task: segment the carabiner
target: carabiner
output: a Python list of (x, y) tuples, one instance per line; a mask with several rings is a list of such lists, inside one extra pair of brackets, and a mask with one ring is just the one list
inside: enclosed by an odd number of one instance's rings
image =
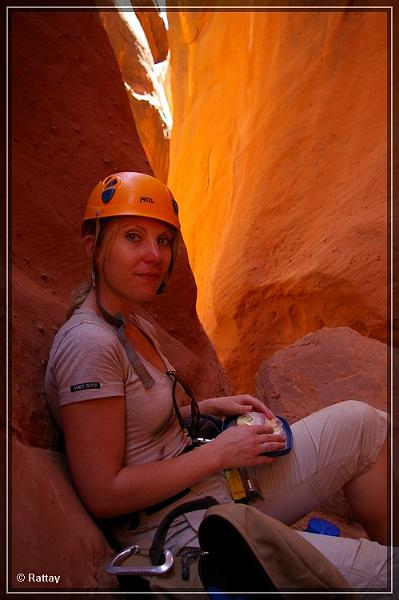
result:
[(194, 446), (203, 445), (213, 441), (213, 438), (197, 437), (196, 437), (192, 439), (192, 445)]
[(140, 554), (140, 549), (138, 545), (133, 545), (126, 548), (115, 556), (113, 558), (108, 564), (106, 568), (107, 573), (113, 575), (157, 575), (165, 573), (172, 567), (174, 559), (172, 553), (166, 549), (164, 551), (165, 561), (162, 565), (143, 566), (121, 566), (121, 563), (130, 556), (136, 554)]

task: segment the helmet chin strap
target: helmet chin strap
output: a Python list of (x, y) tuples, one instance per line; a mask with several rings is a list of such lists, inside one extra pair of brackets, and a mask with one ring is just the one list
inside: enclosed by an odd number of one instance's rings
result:
[(93, 254), (97, 244), (100, 232), (100, 220), (98, 212), (96, 217), (95, 224), (95, 235), (93, 247)]
[(92, 287), (95, 291), (96, 298), (97, 304), (100, 307), (98, 292), (96, 286), (96, 276), (95, 265), (94, 263), (97, 245), (101, 227), (100, 219), (97, 213), (95, 221), (95, 232), (92, 250), (91, 253), (92, 258), (91, 279)]

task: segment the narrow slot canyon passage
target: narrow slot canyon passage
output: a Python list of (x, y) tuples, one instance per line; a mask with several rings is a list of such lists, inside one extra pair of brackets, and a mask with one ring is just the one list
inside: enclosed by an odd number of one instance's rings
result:
[[(360, 400), (385, 411), (390, 407), (387, 361), (390, 345), (388, 267), (389, 201), (387, 194), (389, 171), (388, 141), (389, 11), (381, 9), (357, 10), (351, 5), (338, 10), (228, 10), (145, 7), (105, 9), (98, 3), (90, 9), (12, 8), (8, 16), (9, 49), (10, 269), (12, 284), (9, 306), (12, 365), (9, 370), (12, 512), (11, 589), (33, 590), (33, 581), (15, 579), (17, 573), (45, 573), (61, 576), (63, 589), (117, 590), (116, 580), (104, 568), (114, 551), (81, 501), (69, 474), (63, 437), (50, 412), (44, 390), (44, 373), (51, 343), (64, 322), (73, 289), (90, 279), (90, 265), (81, 241), (81, 218), (93, 185), (112, 173), (135, 171), (156, 176), (168, 186), (178, 204), (182, 233), (175, 269), (166, 293), (142, 307), (142, 316), (152, 324), (166, 356), (192, 386), (197, 399), (252, 393), (291, 424), (314, 411), (347, 399)], [(368, 536), (352, 515), (342, 493), (333, 497), (313, 515), (331, 519), (346, 537)], [(42, 590), (54, 590), (54, 580), (41, 580)], [(304, 530), (308, 517), (293, 525)]]

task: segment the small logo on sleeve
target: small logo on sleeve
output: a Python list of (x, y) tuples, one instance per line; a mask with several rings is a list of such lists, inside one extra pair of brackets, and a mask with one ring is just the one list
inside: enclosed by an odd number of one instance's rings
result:
[(84, 390), (91, 389), (100, 389), (100, 383), (98, 382), (88, 382), (86, 383), (76, 384), (70, 387), (71, 393)]

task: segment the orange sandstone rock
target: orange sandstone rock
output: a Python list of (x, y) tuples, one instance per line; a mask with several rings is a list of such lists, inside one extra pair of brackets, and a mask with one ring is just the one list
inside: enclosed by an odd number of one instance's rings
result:
[[(40, 589), (55, 592), (70, 589), (118, 589), (117, 580), (105, 572), (106, 563), (111, 559), (113, 552), (106, 540), (85, 509), (73, 488), (66, 466), (65, 456), (48, 450), (27, 447), (14, 438), (12, 449), (12, 476), (13, 480), (12, 525), (12, 538), (13, 542), (10, 578), (12, 589), (34, 592)], [(59, 581), (49, 579), (38, 584), (28, 574), (38, 575), (59, 576)], [(25, 576), (25, 580), (18, 583), (17, 576), (20, 572)]]
[[(79, 501), (63, 468), (62, 440), (49, 412), (43, 390), (45, 362), (55, 333), (64, 320), (71, 292), (78, 283), (88, 279), (88, 267), (80, 239), (80, 222), (89, 194), (97, 181), (115, 171), (134, 170), (152, 173), (137, 133), (117, 63), (97, 11), (69, 11), (47, 11), (19, 10), (12, 13), (12, 71), (13, 75), (12, 148), (12, 265), (13, 286), (10, 310), (12, 317), (12, 423), (10, 427), (14, 440), (12, 479), (12, 513), (13, 517), (11, 575), (28, 569), (54, 569), (56, 575), (61, 575), (64, 588), (99, 588), (117, 584), (103, 572), (111, 550)], [(167, 343), (168, 355), (193, 383), (199, 397), (215, 395), (231, 389), (196, 315), (195, 308), (196, 289), (183, 243), (178, 258), (180, 272), (160, 301), (164, 308), (147, 307), (157, 318), (157, 326)], [(24, 589), (37, 590), (37, 583), (23, 582)], [(214, 357), (213, 365), (209, 367), (204, 357)]]
[(308, 334), (291, 345), (277, 352), (262, 363), (256, 375), (257, 395), (277, 414), (284, 416), (292, 423), (315, 411), (345, 400), (357, 400), (365, 402), (381, 410), (388, 411), (387, 384), (388, 349), (386, 344), (359, 334), (348, 327), (324, 328)]
[(99, 14), (115, 53), (122, 75), (139, 136), (154, 173), (157, 177), (166, 182), (168, 171), (169, 145), (171, 122), (168, 104), (162, 86), (158, 80), (154, 67), (154, 62), (148, 41), (140, 21), (133, 11), (101, 11)]
[[(361, 335), (348, 327), (324, 328), (308, 334), (291, 345), (277, 352), (262, 363), (256, 375), (256, 386), (257, 396), (265, 402), (276, 414), (284, 416), (291, 424), (314, 412), (327, 406), (347, 400), (363, 401), (381, 410), (389, 411), (387, 371), (388, 357), (388, 349), (385, 343)], [(318, 516), (332, 520), (341, 528), (341, 534), (350, 537), (368, 537), (361, 526), (352, 520), (353, 516), (343, 493), (338, 492), (326, 502), (322, 508), (299, 521), (294, 527), (303, 530), (310, 516)]]
[[(14, 434), (12, 481), (12, 513), (13, 517), (11, 574), (29, 571), (42, 573), (45, 565), (48, 573), (62, 576), (58, 588), (95, 588), (117, 584), (103, 571), (111, 549), (79, 501), (69, 479), (61, 467), (62, 458), (54, 449), (62, 449), (62, 443), (47, 406), (43, 390), (45, 362), (53, 336), (64, 319), (69, 296), (74, 286), (86, 277), (85, 260), (79, 233), (81, 214), (94, 182), (115, 170), (133, 169), (150, 171), (134, 126), (118, 68), (107, 38), (96, 11), (21, 11), (12, 14), (13, 123), (12, 186), (12, 273), (13, 277), (12, 312), (12, 430)], [(37, 583), (27, 580), (20, 584), (24, 589), (37, 590)], [(45, 587), (55, 590), (57, 586), (47, 583)], [(9, 584), (17, 585), (14, 577)]]
[(198, 285), (198, 313), (238, 391), (254, 391), (254, 375), (264, 359), (309, 332), (324, 327), (349, 326), (363, 335), (386, 341), (387, 293), (386, 284), (387, 262), (386, 147), (387, 19), (383, 12), (345, 10), (340, 11), (220, 12), (172, 12), (168, 13), (174, 124), (170, 150), (169, 184), (182, 201), (181, 218), (190, 261)]
[(135, 8), (136, 15), (139, 20), (144, 31), (153, 57), (154, 63), (158, 63), (166, 60), (168, 52), (168, 44), (167, 33), (164, 22), (158, 11)]

